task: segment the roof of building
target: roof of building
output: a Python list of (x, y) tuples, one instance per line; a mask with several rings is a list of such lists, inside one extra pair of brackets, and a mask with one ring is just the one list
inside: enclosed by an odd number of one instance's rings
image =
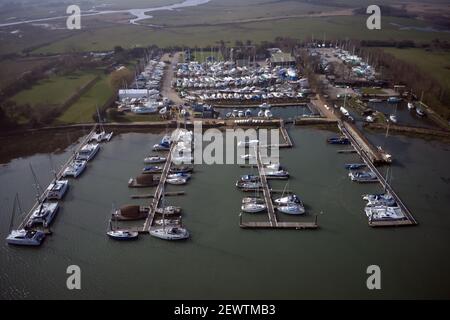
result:
[(276, 53), (272, 53), (270, 60), (273, 63), (282, 63), (295, 62), (295, 58), (289, 53), (277, 52)]

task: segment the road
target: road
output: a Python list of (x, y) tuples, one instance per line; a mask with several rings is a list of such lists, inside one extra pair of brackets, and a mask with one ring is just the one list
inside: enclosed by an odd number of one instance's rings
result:
[(179, 60), (181, 52), (176, 52), (171, 58), (168, 53), (167, 53), (162, 56), (161, 61), (169, 61), (171, 62), (165, 71), (162, 85), (161, 92), (163, 96), (168, 98), (172, 101), (177, 105), (181, 105), (185, 103), (178, 95), (176, 91), (172, 87), (172, 82), (174, 78), (173, 71)]

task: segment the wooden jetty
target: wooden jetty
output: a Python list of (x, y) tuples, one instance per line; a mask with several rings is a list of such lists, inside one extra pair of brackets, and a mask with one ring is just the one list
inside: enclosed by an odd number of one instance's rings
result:
[(369, 153), (364, 150), (351, 133), (348, 132), (344, 126), (338, 125), (344, 135), (348, 138), (352, 145), (370, 170), (374, 172), (385, 191), (390, 193), (402, 211), (405, 216), (404, 220), (369, 221), (369, 225), (373, 227), (403, 226), (412, 225), (417, 225), (418, 223), (411, 213), (410, 211), (397, 194), (381, 173), (376, 167)]
[[(76, 155), (85, 144), (88, 143), (92, 136), (95, 132), (97, 128), (97, 124), (95, 124), (90, 132), (82, 141), (77, 147), (69, 158), (64, 164), (61, 168), (56, 174), (55, 178), (52, 182), (56, 179), (56, 180), (60, 180), (63, 176), (64, 171), (71, 162), (75, 159)], [(26, 225), (34, 211), (36, 210), (40, 202), (45, 200), (48, 192), (46, 187), (45, 189), (34, 204), (30, 210), (24, 217), (18, 228), (19, 229), (23, 229)], [(51, 234), (51, 230), (49, 228), (45, 228), (44, 232), (49, 235)], [(40, 227), (35, 227), (38, 228)]]
[(293, 143), (285, 126), (285, 124), (283, 120), (281, 118), (280, 123), (280, 131), (282, 136), (285, 141), (285, 143), (278, 146), (281, 148), (291, 148), (293, 147)]
[(172, 156), (173, 151), (177, 143), (173, 143), (168, 153), (167, 158), (162, 171), (159, 182), (154, 194), (153, 199), (150, 206), (150, 211), (142, 229), (140, 232), (145, 233), (149, 232), (154, 220), (155, 214), (162, 196), (167, 177), (170, 171)]
[(279, 222), (276, 214), (271, 195), (271, 190), (267, 181), (265, 173), (265, 169), (262, 163), (261, 158), (260, 150), (258, 147), (256, 151), (256, 156), (257, 164), (260, 180), (262, 187), (264, 201), (267, 209), (268, 221), (264, 222), (242, 222), (242, 214), (240, 217), (240, 227), (243, 228), (283, 229), (316, 229), (318, 226), (316, 217), (314, 222)]

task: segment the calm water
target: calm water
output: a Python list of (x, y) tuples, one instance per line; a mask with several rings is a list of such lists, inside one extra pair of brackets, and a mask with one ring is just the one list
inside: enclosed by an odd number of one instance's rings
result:
[[(111, 142), (105, 145), (81, 178), (73, 182), (53, 227), (54, 234), (47, 238), (40, 249), (10, 247), (0, 240), (0, 298), (186, 298), (197, 299), (232, 298), (450, 298), (450, 215), (449, 210), (450, 196), (449, 145), (392, 135), (386, 144), (383, 135), (371, 134), (370, 138), (392, 150), (396, 159), (393, 169), (393, 184), (420, 223), (418, 227), (391, 229), (371, 229), (364, 215), (361, 194), (379, 190), (377, 185), (363, 186), (349, 182), (343, 163), (357, 160), (356, 155), (340, 155), (336, 153), (337, 147), (327, 145), (324, 140), (333, 133), (311, 128), (289, 128), (296, 148), (281, 151), (281, 161), (292, 174), (288, 187), (301, 195), (311, 215), (319, 215), (320, 229), (315, 231), (271, 230), (243, 230), (239, 228), (239, 208), (242, 195), (234, 186), (235, 179), (249, 170), (230, 165), (214, 166), (198, 166), (190, 185), (171, 189), (186, 190), (185, 196), (167, 198), (167, 202), (183, 206), (185, 223), (193, 238), (187, 242), (169, 243), (144, 235), (136, 242), (124, 243), (112, 241), (105, 236), (112, 201), (118, 206), (129, 203), (145, 203), (145, 200), (131, 200), (129, 196), (137, 192), (127, 188), (127, 180), (141, 171), (143, 158), (163, 134), (131, 133), (115, 136)], [(33, 189), (29, 163), (33, 163), (42, 185), (50, 180), (48, 155), (35, 155), (28, 158), (15, 160), (0, 168), (1, 239), (6, 236), (14, 193), (19, 190), (23, 207), (28, 208), (32, 205)], [(366, 267), (377, 263), (382, 269), (382, 291), (373, 292), (366, 289)], [(66, 289), (66, 267), (73, 263), (82, 268), (82, 291), (74, 292)], [(52, 162), (60, 165), (69, 153), (69, 149), (65, 154), (53, 155)], [(285, 183), (276, 183), (274, 187), (283, 188)]]

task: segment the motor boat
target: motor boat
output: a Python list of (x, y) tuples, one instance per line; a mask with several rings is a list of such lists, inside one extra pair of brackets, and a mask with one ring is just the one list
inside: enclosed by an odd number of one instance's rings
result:
[(6, 242), (11, 245), (30, 246), (40, 246), (45, 237), (45, 233), (39, 230), (31, 230), (21, 229), (19, 230), (12, 230), (6, 238)]
[(68, 189), (69, 184), (68, 180), (56, 180), (50, 184), (46, 191), (46, 198), (49, 200), (59, 200), (63, 198), (66, 193)]
[(144, 163), (151, 164), (159, 163), (163, 163), (166, 162), (167, 159), (165, 157), (159, 156), (149, 156), (144, 159)]
[(289, 178), (289, 174), (288, 172), (284, 170), (268, 171), (266, 169), (265, 174), (266, 178), (269, 179), (287, 179)]
[(239, 147), (250, 147), (258, 145), (259, 141), (260, 140), (253, 139), (255, 140), (243, 141), (239, 141), (237, 145)]
[(191, 178), (191, 174), (189, 173), (176, 173), (172, 174), (169, 174), (167, 177), (167, 179), (171, 179), (182, 178), (188, 180)]
[(242, 176), (241, 176), (239, 181), (248, 182), (253, 182), (258, 181), (260, 180), (259, 176), (253, 175), (244, 175)]
[(137, 239), (139, 235), (138, 231), (122, 230), (111, 230), (107, 232), (107, 235), (111, 238), (115, 240), (133, 240)]
[(370, 206), (365, 208), (365, 212), (370, 221), (389, 220), (400, 220), (405, 219), (405, 215), (403, 213), (400, 207), (396, 206), (395, 207), (383, 206), (378, 206), (370, 207)]
[(408, 102), (407, 105), (409, 111), (410, 109), (410, 111), (414, 109), (415, 107), (413, 103), (412, 102)]
[(251, 202), (249, 202), (242, 205), (241, 208), (242, 211), (248, 213), (258, 213), (263, 211), (266, 210), (266, 205), (261, 203)]
[(166, 181), (168, 184), (175, 185), (183, 185), (187, 183), (187, 179), (182, 177), (176, 177), (174, 178), (167, 178)]
[(378, 182), (378, 179), (375, 173), (371, 171), (360, 172), (356, 172), (352, 171), (350, 173), (349, 171), (349, 176), (352, 181), (354, 181), (362, 183), (374, 182)]
[(169, 226), (169, 227), (164, 226), (163, 228), (155, 228), (150, 230), (149, 232), (152, 236), (165, 240), (179, 240), (188, 239), (190, 235), (186, 228), (178, 227), (173, 227)]
[(327, 141), (330, 144), (339, 144), (346, 145), (350, 144), (350, 141), (345, 137), (331, 137), (333, 138), (328, 138)]
[(76, 156), (76, 160), (81, 160), (90, 161), (96, 155), (100, 148), (100, 145), (97, 143), (89, 143), (85, 145), (79, 150), (79, 151)]
[(180, 219), (169, 219), (163, 218), (165, 219), (160, 219), (154, 220), (154, 224), (158, 226), (178, 226), (180, 225)]
[(161, 207), (156, 209), (155, 212), (159, 214), (168, 215), (178, 214), (181, 213), (181, 207), (171, 206), (164, 206), (166, 207)]
[(242, 200), (242, 204), (253, 203), (265, 203), (264, 199), (255, 197), (244, 197)]
[(345, 168), (349, 170), (358, 170), (365, 167), (367, 165), (364, 163), (352, 163), (348, 164), (345, 164)]
[(87, 161), (81, 160), (74, 160), (64, 169), (63, 173), (63, 177), (67, 177), (70, 176), (76, 178), (85, 170), (87, 165)]
[(387, 206), (396, 206), (396, 202), (394, 198), (391, 194), (387, 193), (382, 193), (384, 194), (372, 194), (364, 195), (362, 198), (368, 202), (367, 206), (378, 206), (382, 205)]
[(285, 204), (277, 206), (277, 210), (283, 213), (293, 215), (300, 215), (305, 213), (305, 209), (303, 205), (303, 204), (300, 203), (290, 202)]
[(157, 143), (159, 144), (155, 144), (152, 148), (153, 151), (169, 151), (170, 149), (170, 144), (168, 143)]
[(236, 184), (236, 188), (237, 187), (244, 190), (253, 190), (258, 189), (262, 187), (262, 184), (258, 181), (246, 182), (242, 181), (238, 181)]
[(161, 173), (163, 169), (162, 167), (158, 166), (148, 166), (143, 168), (142, 173), (149, 174), (157, 173)]
[(45, 227), (49, 226), (53, 220), (59, 210), (59, 206), (58, 202), (41, 202), (33, 212), (30, 217), (27, 223), (27, 227), (31, 228), (36, 225), (41, 225)]
[(194, 168), (191, 164), (191, 166), (185, 165), (181, 165), (183, 166), (174, 166), (169, 169), (169, 171), (171, 174), (180, 173), (189, 173), (193, 172)]
[(397, 123), (397, 119), (396, 115), (391, 115), (390, 114), (389, 119), (392, 123)]

